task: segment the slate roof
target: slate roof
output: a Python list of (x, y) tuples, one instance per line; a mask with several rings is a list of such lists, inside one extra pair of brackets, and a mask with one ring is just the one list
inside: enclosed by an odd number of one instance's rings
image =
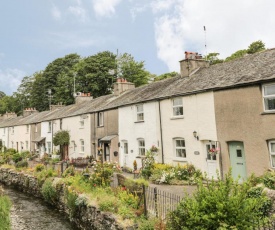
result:
[(243, 85), (253, 84), (266, 81), (275, 80), (275, 49), (270, 49), (265, 51), (243, 57), (235, 60), (214, 65), (207, 68), (201, 68), (189, 77), (183, 77), (179, 76), (156, 82), (140, 87), (125, 92), (119, 96), (111, 95), (102, 96), (89, 101), (79, 103), (63, 107), (53, 111), (46, 111), (26, 117), (11, 118), (6, 120), (0, 121), (0, 127), (3, 127), (27, 124), (73, 116), (111, 109), (124, 106), (149, 101), (162, 99), (171, 97), (198, 93), (208, 91), (218, 90), (233, 87), (239, 87)]

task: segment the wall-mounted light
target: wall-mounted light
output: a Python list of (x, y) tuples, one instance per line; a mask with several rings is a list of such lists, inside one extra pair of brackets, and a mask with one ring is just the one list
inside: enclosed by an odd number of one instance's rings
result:
[(197, 131), (193, 131), (193, 135), (195, 139), (196, 138), (198, 141), (199, 139), (199, 138), (197, 134)]

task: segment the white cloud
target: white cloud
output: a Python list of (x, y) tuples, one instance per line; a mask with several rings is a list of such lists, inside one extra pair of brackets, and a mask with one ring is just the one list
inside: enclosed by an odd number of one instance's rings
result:
[(61, 12), (54, 4), (51, 10), (51, 13), (54, 19), (56, 20), (60, 20), (61, 18)]
[(76, 0), (77, 5), (73, 6), (69, 6), (68, 10), (70, 14), (74, 15), (78, 20), (84, 23), (85, 22), (88, 20), (87, 12), (86, 11), (82, 5), (82, 1), (80, 0)]
[(179, 71), (179, 66), (178, 61), (184, 58), (184, 51), (196, 51), (204, 55), (206, 52), (204, 47), (205, 41), (205, 35), (203, 29), (205, 25), (207, 29), (207, 52), (219, 52), (222, 58), (226, 57), (238, 50), (247, 48), (250, 43), (257, 40), (261, 40), (266, 43), (266, 47), (275, 47), (275, 30), (272, 30), (275, 19), (275, 15), (272, 9), (275, 9), (275, 2), (272, 0), (265, 0), (264, 3), (256, 0), (245, 0), (241, 1), (235, 0), (223, 0), (225, 1), (213, 0), (204, 1), (198, 0), (156, 0), (151, 4), (155, 20), (155, 36), (158, 53), (158, 57), (168, 65), (170, 71)]
[(8, 69), (4, 70), (0, 70), (0, 91), (2, 91), (6, 93), (7, 95), (11, 95), (12, 93), (16, 91), (21, 82), (21, 81), (26, 74), (25, 72), (18, 69)]
[(123, 0), (93, 0), (92, 2), (93, 4), (93, 8), (97, 16), (101, 16), (101, 17), (105, 16), (109, 16), (108, 17), (114, 14), (115, 14), (115, 7)]

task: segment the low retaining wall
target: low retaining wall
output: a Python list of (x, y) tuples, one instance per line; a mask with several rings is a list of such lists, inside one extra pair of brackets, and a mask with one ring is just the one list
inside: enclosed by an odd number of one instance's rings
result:
[[(63, 184), (58, 190), (58, 198), (55, 204), (59, 209), (67, 215), (71, 222), (75, 224), (77, 228), (85, 230), (125, 230), (133, 230), (137, 228), (131, 227), (123, 227), (119, 225), (116, 221), (115, 217), (110, 213), (106, 213), (102, 212), (94, 206), (86, 205), (79, 206), (76, 215), (72, 215), (66, 203), (65, 194), (65, 185)], [(39, 198), (43, 198), (41, 191), (42, 184), (40, 186), (36, 177), (19, 172), (16, 172), (15, 170), (4, 168), (0, 168), (0, 182), (7, 185), (12, 186), (19, 190), (32, 195)], [(57, 181), (60, 178), (56, 178)]]

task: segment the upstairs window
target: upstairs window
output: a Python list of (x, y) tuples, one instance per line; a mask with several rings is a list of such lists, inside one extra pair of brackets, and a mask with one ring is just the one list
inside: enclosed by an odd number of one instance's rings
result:
[(145, 156), (145, 140), (143, 139), (139, 139), (138, 142), (138, 150), (139, 156)]
[(137, 117), (137, 121), (144, 121), (144, 115), (143, 106), (141, 103), (140, 105), (136, 105), (136, 111)]
[(14, 127), (11, 127), (11, 134), (14, 134)]
[(174, 98), (172, 101), (173, 112), (173, 116), (175, 117), (178, 116), (182, 116), (183, 114), (183, 107), (182, 98)]
[(274, 168), (275, 168), (275, 140), (271, 141), (269, 141), (269, 147), (270, 157), (271, 167)]
[(175, 152), (175, 156), (178, 158), (186, 158), (186, 151), (185, 144), (185, 140), (180, 138), (176, 138), (178, 139), (174, 139)]
[(29, 125), (26, 125), (26, 133), (29, 133)]
[(25, 149), (28, 150), (29, 148), (29, 144), (27, 140), (25, 143)]
[(98, 117), (97, 121), (98, 125), (97, 123), (98, 126), (103, 126), (104, 122), (103, 124), (104, 120), (104, 118), (103, 114), (104, 116), (103, 112), (99, 112), (97, 115), (97, 119)]
[(124, 154), (128, 154), (128, 142), (124, 142)]
[(5, 136), (5, 130), (7, 129), (3, 128), (3, 133)]
[(60, 130), (62, 130), (62, 119), (60, 119), (60, 123), (59, 124), (60, 126)]
[(82, 118), (80, 118), (79, 125), (80, 123), (80, 128), (84, 128), (84, 119)]
[(83, 154), (85, 149), (84, 146), (84, 140), (80, 140), (80, 149)]
[(52, 129), (52, 122), (48, 122), (48, 133), (51, 133)]
[(267, 111), (275, 111), (275, 84), (267, 84), (269, 85), (264, 85), (263, 88), (263, 92), (264, 106), (264, 110)]
[(38, 126), (39, 125), (35, 124), (35, 132), (38, 132)]

